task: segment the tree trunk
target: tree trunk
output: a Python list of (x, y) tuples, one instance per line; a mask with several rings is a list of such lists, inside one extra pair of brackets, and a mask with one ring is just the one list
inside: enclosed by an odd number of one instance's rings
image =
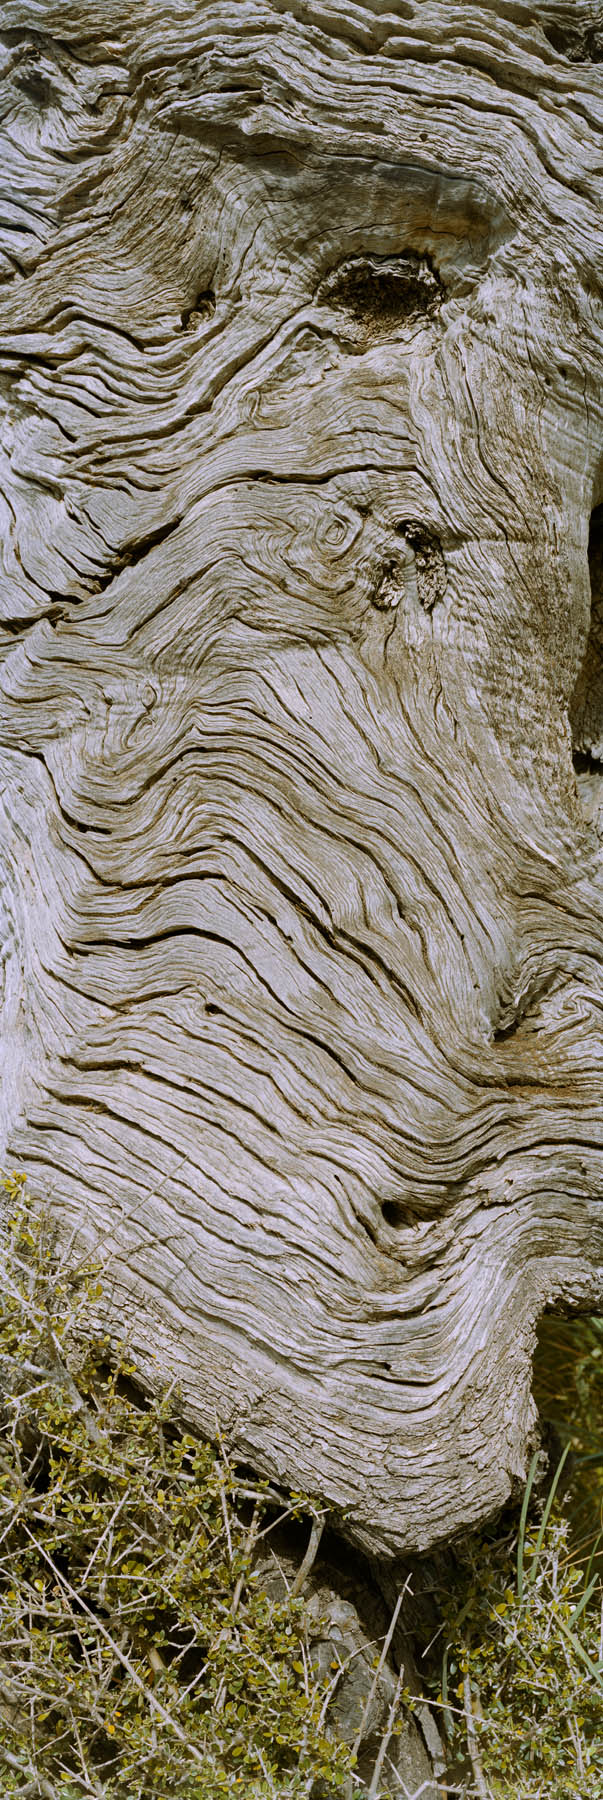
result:
[(2, 33), (5, 193), (0, 301), (2, 436), (1, 891), (4, 949), (2, 1150), (62, 1226), (110, 1257), (107, 1314), (150, 1382), (177, 1375), (188, 1416), (273, 1478), (341, 1505), (358, 1540), (386, 1553), (422, 1548), (497, 1509), (523, 1478), (536, 1432), (529, 1373), (536, 1321), (545, 1307), (603, 1307), (601, 869), (603, 686), (601, 311), (601, 15), (583, 0), (366, 0), (4, 0)]

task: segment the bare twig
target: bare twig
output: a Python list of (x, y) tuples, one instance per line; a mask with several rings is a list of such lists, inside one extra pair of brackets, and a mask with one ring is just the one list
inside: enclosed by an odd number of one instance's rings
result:
[(389, 1626), (370, 1688), (366, 1698), (362, 1714), (352, 1749), (352, 1756), (357, 1756), (367, 1720), (378, 1684), (390, 1647), (402, 1605), (410, 1584), (410, 1577), (408, 1577), (397, 1599)]
[(224, 1524), (225, 1532), (228, 1548), (229, 1561), (232, 1567), (233, 1553), (232, 1538), (224, 1485), (223, 1480), (220, 1478), (220, 1501)]
[(305, 1555), (292, 1583), (290, 1591), (290, 1598), (297, 1598), (315, 1562), (324, 1529), (324, 1516), (319, 1516), (313, 1520), (309, 1542)]
[(402, 1665), (399, 1671), (395, 1690), (388, 1716), (386, 1725), (373, 1771), (371, 1783), (368, 1793), (368, 1800), (376, 1800), (383, 1766), (399, 1708), (401, 1692), (404, 1680), (404, 1669)]
[[(260, 1521), (262, 1514), (262, 1508), (259, 1502), (256, 1504), (245, 1542), (243, 1553), (245, 1558), (250, 1557), (256, 1540)], [(234, 1619), (236, 1615), (247, 1576), (247, 1570), (243, 1569), (237, 1581), (235, 1588), (231, 1605), (231, 1613)]]
[[(29, 1764), (29, 1770), (32, 1778), (25, 1788), (21, 1790), (22, 1796), (29, 1795), (43, 1796), (43, 1800), (56, 1800), (56, 1794), (55, 1790), (42, 1774), (33, 1769), (33, 1765)], [(19, 1759), (11, 1753), (5, 1745), (0, 1745), (0, 1757), (6, 1765), (20, 1774), (25, 1773), (23, 1766)]]
[(464, 1677), (463, 1685), (464, 1701), (464, 1708), (467, 1732), (467, 1744), (470, 1761), (479, 1800), (492, 1800), (492, 1794), (486, 1779), (479, 1750), (472, 1704), (471, 1682), (468, 1671)]
[(204, 1759), (196, 1747), (187, 1737), (178, 1722), (146, 1686), (131, 1661), (81, 1595), (77, 1594), (66, 1577), (59, 1570), (52, 1558), (42, 1545), (36, 1542), (31, 1533), (26, 1531), (31, 1541), (53, 1572), (55, 1579), (92, 1621), (97, 1629), (145, 1699), (150, 1709), (168, 1726), (198, 1764), (204, 1767)]

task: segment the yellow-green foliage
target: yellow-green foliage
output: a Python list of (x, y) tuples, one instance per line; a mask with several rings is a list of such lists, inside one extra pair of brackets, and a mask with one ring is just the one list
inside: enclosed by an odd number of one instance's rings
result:
[[(77, 1277), (60, 1268), (45, 1230), (33, 1224), (20, 1177), (3, 1181), (6, 1215), (0, 1318), (0, 1791), (27, 1800), (218, 1800), (241, 1793), (248, 1800), (325, 1800), (342, 1788), (364, 1797), (351, 1752), (330, 1734), (328, 1682), (315, 1674), (303, 1599), (270, 1599), (254, 1573), (254, 1557), (275, 1516), (268, 1486), (236, 1475), (223, 1452), (178, 1427), (170, 1394), (142, 1405), (126, 1353), (110, 1363), (107, 1344), (78, 1333), (78, 1312), (99, 1297), (89, 1268)], [(603, 1626), (596, 1535), (603, 1486), (599, 1432), (603, 1391), (601, 1326), (591, 1320), (575, 1327), (551, 1320), (537, 1378), (542, 1409), (574, 1453), (572, 1515), (591, 1565), (579, 1567), (568, 1520), (554, 1495), (539, 1516), (534, 1500), (535, 1458), (519, 1528), (492, 1527), (474, 1536), (447, 1567), (438, 1602), (443, 1613), (441, 1687), (434, 1704), (449, 1750), (449, 1791), (480, 1800), (603, 1800)], [(298, 1517), (310, 1504), (294, 1497), (284, 1512)], [(560, 1391), (573, 1370), (569, 1414)], [(369, 1795), (386, 1794), (374, 1775)]]
[[(588, 1317), (569, 1320), (547, 1315), (540, 1326), (533, 1373), (533, 1393), (542, 1421), (555, 1433), (561, 1450), (568, 1444), (571, 1450), (571, 1486), (569, 1496), (570, 1536), (578, 1556), (588, 1558), (596, 1545), (603, 1521), (603, 1319)], [(603, 1553), (600, 1547), (595, 1552), (597, 1569), (603, 1577)]]
[(72, 1800), (94, 1795), (109, 1800), (214, 1800), (239, 1793), (250, 1800), (311, 1795), (318, 1776), (323, 1793), (337, 1790), (351, 1757), (325, 1733), (326, 1700), (309, 1658), (301, 1599), (271, 1600), (259, 1588), (251, 1568), (254, 1546), (267, 1525), (268, 1501), (263, 1486), (238, 1480), (219, 1450), (175, 1427), (169, 1398), (141, 1407), (127, 1392), (128, 1358), (109, 1368), (102, 1343), (76, 1356), (73, 1345), (74, 1283), (58, 1269), (45, 1234), (32, 1227), (17, 1177), (3, 1182), (10, 1221), (0, 1300), (0, 1367), (3, 1395), (0, 1437), (0, 1758), (2, 1793)]
[(518, 1533), (514, 1540), (480, 1534), (459, 1558), (458, 1577), (445, 1603), (446, 1645), (440, 1703), (452, 1753), (474, 1780), (468, 1791), (501, 1800), (603, 1800), (603, 1617), (599, 1577), (576, 1564), (569, 1549), (569, 1521), (555, 1507), (559, 1467), (541, 1518), (528, 1530), (527, 1519), (537, 1461), (534, 1457)]

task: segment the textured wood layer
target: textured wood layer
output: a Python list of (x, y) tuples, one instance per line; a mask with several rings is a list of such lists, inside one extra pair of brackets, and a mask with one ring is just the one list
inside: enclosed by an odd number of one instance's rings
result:
[(4, 0), (2, 286), (0, 288), (2, 1150), (74, 1229), (113, 1252), (110, 1323), (126, 1326), (149, 1380), (154, 1356), (178, 1375), (190, 1415), (284, 1482), (319, 1490), (350, 1511), (350, 1529), (382, 1550), (424, 1546), (503, 1502), (526, 1465), (534, 1430), (529, 1354), (538, 1313), (549, 1304), (603, 1305), (601, 848), (602, 22), (595, 7), (494, 0), (488, 6), (434, 0)]

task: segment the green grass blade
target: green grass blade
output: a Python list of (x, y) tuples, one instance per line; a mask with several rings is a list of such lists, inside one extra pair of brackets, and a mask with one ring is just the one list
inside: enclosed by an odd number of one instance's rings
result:
[(571, 1645), (575, 1653), (587, 1668), (592, 1679), (603, 1695), (603, 1665), (594, 1663), (578, 1637), (563, 1620), (557, 1617), (557, 1627)]
[(568, 1442), (561, 1455), (551, 1485), (540, 1525), (529, 1569), (526, 1573), (526, 1579), (530, 1585), (535, 1580), (540, 1556), (552, 1508), (559, 1483), (571, 1446)]
[(579, 1601), (573, 1610), (567, 1622), (568, 1628), (571, 1629), (576, 1623), (580, 1617), (593, 1593), (600, 1584), (599, 1577), (595, 1576), (585, 1588)]
[(525, 1535), (528, 1510), (539, 1458), (539, 1452), (535, 1452), (531, 1461), (527, 1479), (523, 1502), (519, 1528), (517, 1558), (517, 1589), (519, 1601), (523, 1598), (524, 1574), (524, 1557)]
[(598, 1533), (595, 1539), (592, 1547), (586, 1572), (586, 1584), (588, 1585), (591, 1576), (591, 1572), (595, 1559), (598, 1554), (603, 1538), (603, 1527)]
[(450, 1739), (453, 1735), (453, 1729), (448, 1704), (448, 1658), (450, 1647), (448, 1643), (444, 1651), (442, 1666), (442, 1679), (441, 1683), (442, 1695), (442, 1715), (446, 1734)]

